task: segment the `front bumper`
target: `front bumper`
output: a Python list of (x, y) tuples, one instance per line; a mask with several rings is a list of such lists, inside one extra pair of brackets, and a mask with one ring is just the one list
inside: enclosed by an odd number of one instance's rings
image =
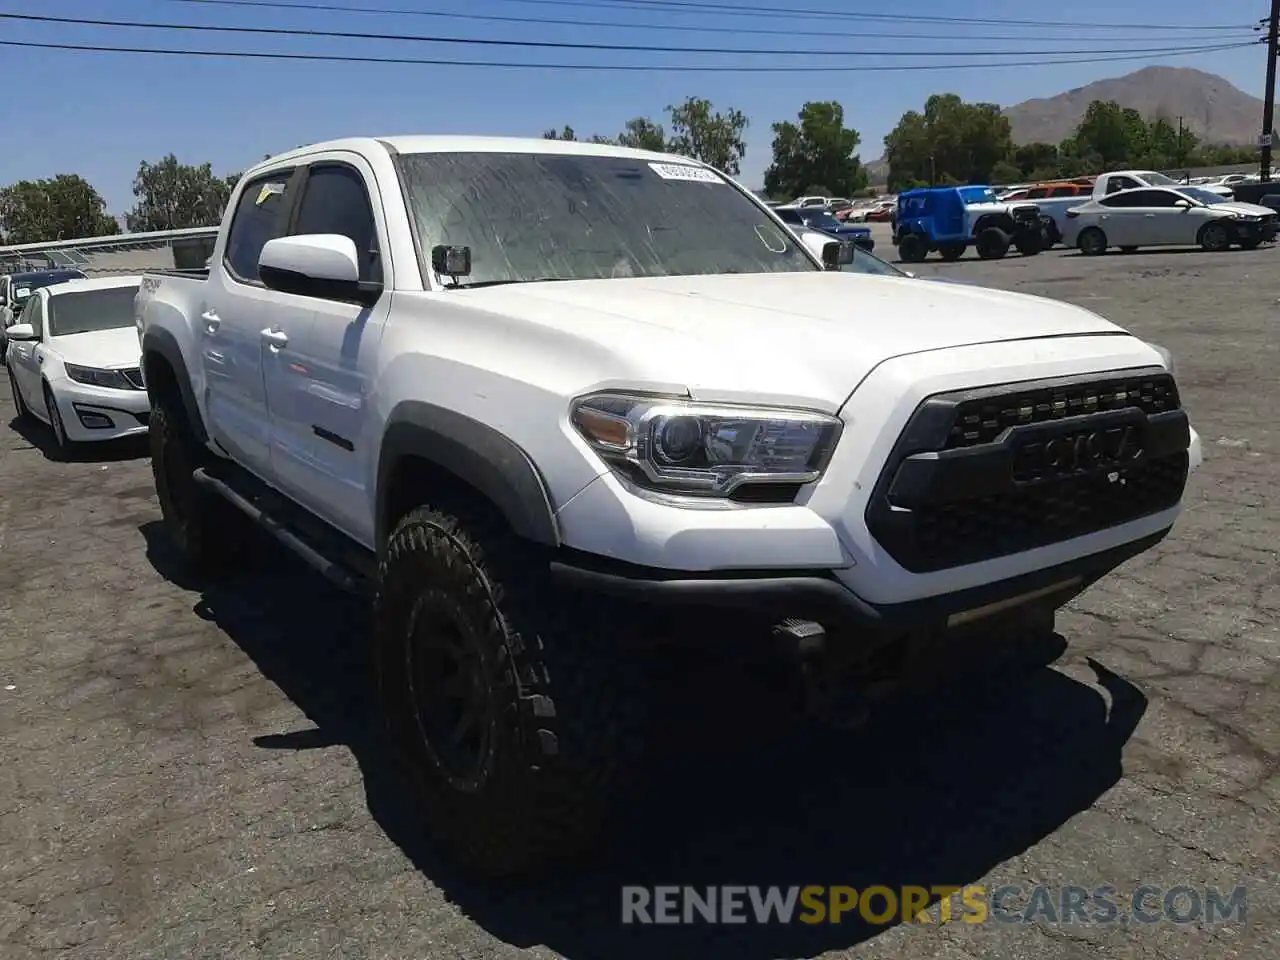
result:
[(142, 390), (124, 390), (91, 386), (65, 378), (51, 384), (68, 439), (74, 442), (94, 442), (114, 440), (147, 432), (150, 407), (147, 393)]
[(551, 562), (552, 575), (569, 588), (620, 597), (648, 604), (730, 608), (753, 611), (777, 621), (791, 617), (815, 621), (832, 631), (849, 631), (869, 640), (895, 634), (945, 631), (1032, 606), (1058, 608), (1116, 567), (1160, 542), (1172, 528), (1165, 528), (1150, 535), (1101, 552), (997, 582), (904, 603), (876, 604), (865, 601), (827, 571), (770, 570), (695, 574), (659, 570), (566, 551)]
[(1275, 240), (1280, 233), (1280, 221), (1274, 221), (1265, 223), (1259, 222), (1237, 221), (1234, 226), (1236, 238), (1247, 242), (1253, 241), (1270, 242)]

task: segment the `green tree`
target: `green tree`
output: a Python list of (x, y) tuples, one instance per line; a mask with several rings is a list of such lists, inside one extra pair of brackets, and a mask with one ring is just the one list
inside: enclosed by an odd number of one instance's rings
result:
[[(853, 196), (868, 185), (868, 176), (859, 157), (860, 134), (856, 130), (845, 127), (843, 107), (837, 101), (806, 102), (798, 113), (798, 123), (787, 121), (773, 124), (773, 161), (764, 174), (764, 189), (771, 195), (826, 195)], [(813, 184), (826, 184), (821, 194)]]
[(989, 183), (996, 164), (1010, 156), (1012, 145), (1009, 122), (998, 105), (989, 103), (967, 103), (955, 94), (935, 94), (927, 99), (923, 113), (910, 111), (903, 115), (895, 129), (885, 138), (886, 158), (889, 163), (889, 187), (894, 190), (915, 183)]
[(615, 142), (624, 147), (660, 152), (667, 151), (667, 138), (663, 127), (646, 117), (639, 117), (628, 120), (623, 131), (618, 136)]
[(554, 140), (574, 141), (577, 139), (573, 128), (566, 124), (562, 129), (558, 131), (554, 128), (546, 130), (543, 134), (543, 139)]
[(1059, 147), (1053, 144), (1040, 141), (1014, 147), (1012, 161), (1019, 169), (1021, 179), (1029, 180), (1036, 179), (1048, 179), (1058, 175), (1057, 171), (1059, 164)]
[(214, 175), (210, 164), (190, 165), (180, 163), (172, 153), (155, 163), (141, 162), (133, 187), (137, 203), (124, 217), (131, 233), (215, 226), (220, 223), (231, 194), (229, 178)]
[(991, 169), (990, 180), (995, 184), (1010, 184), (1018, 182), (1023, 179), (1021, 168), (1016, 164), (1006, 160), (1000, 160)]
[(690, 97), (681, 105), (670, 105), (666, 108), (672, 133), (667, 148), (671, 152), (699, 160), (736, 177), (746, 152), (746, 145), (743, 137), (749, 121), (742, 112), (732, 108), (723, 113), (712, 110), (712, 103), (708, 99)]
[(1137, 133), (1133, 120), (1133, 111), (1125, 112), (1116, 101), (1105, 102), (1095, 100), (1090, 103), (1074, 136), (1077, 155), (1083, 156), (1096, 155), (1103, 167), (1116, 168), (1127, 164), (1136, 147), (1141, 144), (1131, 142)]
[(52, 178), (32, 181), (24, 180), (0, 190), (0, 224), (7, 244), (22, 244), (119, 234), (119, 223), (105, 212), (105, 201), (87, 181), (75, 174), (59, 174)]

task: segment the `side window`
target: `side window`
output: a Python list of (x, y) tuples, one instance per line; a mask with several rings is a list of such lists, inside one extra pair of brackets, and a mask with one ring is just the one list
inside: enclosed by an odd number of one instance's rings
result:
[(1043, 187), (1030, 189), (1026, 194), (1026, 199), (1037, 199), (1046, 197), (1048, 194), (1048, 189)]
[(1100, 202), (1107, 207), (1118, 208), (1132, 207), (1137, 205), (1136, 201), (1138, 194), (1118, 193), (1111, 193), (1109, 190), (1109, 195)]
[(1136, 193), (1136, 206), (1152, 208), (1173, 208), (1179, 197), (1169, 191), (1161, 190), (1144, 190)]
[(20, 318), (20, 322), (31, 324), (37, 337), (42, 339), (44, 334), (44, 320), (43, 299), (38, 293), (33, 292)]
[(1107, 191), (1108, 194), (1123, 190), (1132, 189), (1141, 185), (1129, 177), (1114, 177), (1109, 180)]
[(285, 170), (271, 173), (246, 184), (235, 209), (224, 255), (224, 264), (237, 280), (249, 283), (258, 283), (258, 260), (262, 249), (269, 240), (283, 234), (286, 225), (287, 209), (287, 186), (293, 171)]
[(360, 280), (380, 282), (382, 278), (381, 261), (375, 220), (363, 177), (353, 168), (339, 164), (316, 164), (310, 168), (305, 184), (296, 222), (291, 232), (295, 234), (337, 234), (352, 238), (360, 259)]

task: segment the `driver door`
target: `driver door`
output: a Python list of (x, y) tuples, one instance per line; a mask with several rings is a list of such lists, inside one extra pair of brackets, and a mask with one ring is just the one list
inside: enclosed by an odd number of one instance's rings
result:
[(41, 385), (41, 358), (37, 350), (43, 339), (44, 319), (43, 299), (39, 291), (33, 291), (16, 322), (32, 325), (40, 339), (32, 341), (9, 341), (8, 348), (10, 370), (28, 407), (32, 409), (44, 409)]

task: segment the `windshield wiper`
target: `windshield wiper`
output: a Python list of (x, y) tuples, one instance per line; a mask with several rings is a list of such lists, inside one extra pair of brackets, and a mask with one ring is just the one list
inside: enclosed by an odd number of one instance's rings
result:
[(498, 279), (452, 284), (445, 289), (474, 289), (502, 285), (547, 282), (565, 282), (573, 278), (553, 277), (543, 278), (515, 279)]

